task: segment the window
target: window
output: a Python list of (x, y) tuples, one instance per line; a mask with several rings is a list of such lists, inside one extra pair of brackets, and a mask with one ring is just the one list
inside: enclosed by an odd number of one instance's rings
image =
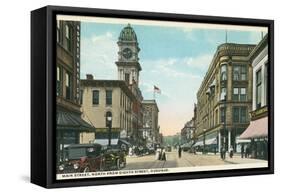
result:
[(239, 88), (233, 88), (233, 100), (237, 100), (238, 102), (239, 98)]
[(106, 118), (105, 116), (106, 123), (106, 127), (112, 127), (112, 121), (113, 117), (112, 119), (112, 114), (109, 110), (107, 113), (106, 111)]
[(80, 93), (80, 105), (83, 104), (83, 90), (81, 88)]
[(60, 43), (61, 43), (61, 31), (60, 26), (60, 22), (58, 19), (57, 24), (57, 42)]
[(234, 66), (233, 69), (233, 80), (239, 80), (239, 67), (238, 66)]
[(70, 26), (69, 25), (65, 25), (65, 30), (66, 44), (66, 48), (68, 51), (72, 51), (72, 43), (71, 45), (72, 41), (71, 43), (72, 39), (72, 31)]
[(215, 114), (215, 125), (219, 124), (218, 123), (218, 109), (216, 109)]
[(246, 90), (246, 88), (233, 88), (233, 100), (238, 101), (246, 101), (247, 97)]
[(247, 122), (247, 108), (245, 107), (241, 107), (240, 110), (240, 122), (243, 123)]
[(247, 67), (245, 66), (241, 66), (241, 80), (245, 81), (247, 78)]
[(257, 71), (256, 74), (256, 109), (260, 108), (261, 106), (261, 85), (262, 87), (261, 82), (261, 69)]
[(130, 76), (130, 74), (129, 73), (125, 73), (125, 81), (128, 85), (129, 84)]
[(247, 111), (247, 107), (233, 107), (233, 122), (236, 123), (246, 123), (248, 120)]
[(226, 68), (227, 68), (226, 64), (225, 64), (221, 66), (221, 81), (227, 80)]
[(72, 86), (71, 81), (71, 77), (68, 72), (67, 74), (66, 72), (65, 77), (66, 81), (65, 79), (66, 87), (66, 98), (67, 100), (71, 100), (72, 96), (71, 95), (71, 88)]
[(57, 75), (56, 88), (57, 90), (56, 89), (57, 96), (61, 95), (61, 71), (60, 67), (57, 67)]
[(220, 110), (220, 121), (221, 123), (225, 123), (225, 118), (226, 120), (225, 115), (225, 111), (226, 113), (225, 109), (226, 111), (225, 107), (221, 107)]
[(247, 99), (246, 88), (240, 88), (240, 101), (246, 101)]
[(222, 87), (221, 90), (220, 100), (226, 100), (226, 92), (227, 92), (225, 87)]
[(233, 122), (235, 123), (239, 123), (239, 107), (233, 107)]
[(92, 94), (93, 92), (92, 99), (92, 104), (94, 105), (98, 105), (99, 103), (99, 91), (97, 90), (93, 90)]
[(234, 65), (233, 68), (233, 80), (238, 81), (243, 80), (241, 81), (245, 81), (247, 78), (247, 65)]
[(106, 90), (106, 105), (112, 105), (112, 90)]

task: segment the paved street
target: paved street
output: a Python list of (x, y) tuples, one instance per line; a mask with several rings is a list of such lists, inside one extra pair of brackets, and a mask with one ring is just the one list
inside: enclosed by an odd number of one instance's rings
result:
[(216, 165), (241, 164), (252, 163), (265, 163), (268, 161), (253, 159), (241, 159), (239, 155), (236, 155), (232, 158), (227, 157), (224, 161), (220, 159), (220, 155), (219, 154), (215, 155), (207, 154), (208, 155), (196, 154), (197, 155), (183, 152), (181, 158), (178, 158), (177, 151), (174, 151), (170, 152), (166, 152), (167, 156), (167, 161), (160, 161), (155, 159), (155, 155), (142, 156), (138, 157), (127, 157), (127, 166), (123, 170), (142, 169), (164, 168), (185, 167), (205, 166)]

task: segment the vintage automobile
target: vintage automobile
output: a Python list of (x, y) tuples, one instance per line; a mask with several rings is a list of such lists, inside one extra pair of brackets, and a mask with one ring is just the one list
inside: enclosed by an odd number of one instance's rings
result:
[(63, 161), (59, 163), (57, 173), (69, 173), (88, 172), (92, 172), (108, 170), (118, 170), (126, 166), (126, 157), (124, 152), (119, 149), (110, 149), (102, 147), (100, 144), (72, 144), (74, 145), (67, 146), (64, 150), (64, 157)]
[(118, 170), (125, 167), (126, 165), (126, 156), (125, 151), (122, 150), (117, 148), (108, 148), (104, 149), (104, 157), (103, 162), (104, 160), (103, 166), (103, 170)]
[(98, 171), (103, 169), (103, 155), (102, 146), (99, 144), (73, 144), (68, 146), (62, 151), (64, 152), (64, 156), (63, 161), (61, 161), (58, 167), (57, 172), (60, 173), (67, 173), (86, 172), (90, 172)]

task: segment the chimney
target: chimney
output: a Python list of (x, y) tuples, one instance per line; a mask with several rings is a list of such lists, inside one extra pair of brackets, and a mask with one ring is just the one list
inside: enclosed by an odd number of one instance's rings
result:
[(91, 74), (86, 74), (86, 79), (89, 80), (93, 80), (93, 75)]

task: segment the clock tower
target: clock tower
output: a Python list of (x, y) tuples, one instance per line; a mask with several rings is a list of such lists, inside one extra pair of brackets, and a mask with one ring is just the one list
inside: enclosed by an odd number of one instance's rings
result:
[(118, 55), (118, 60), (116, 64), (118, 68), (118, 79), (126, 81), (127, 84), (131, 84), (135, 83), (138, 88), (139, 78), (139, 71), (141, 71), (141, 67), (139, 63), (138, 52), (139, 54), (140, 49), (138, 45), (137, 37), (135, 32), (133, 28), (132, 28), (129, 23), (127, 26), (123, 28), (119, 36), (118, 41), (117, 43), (119, 48)]

